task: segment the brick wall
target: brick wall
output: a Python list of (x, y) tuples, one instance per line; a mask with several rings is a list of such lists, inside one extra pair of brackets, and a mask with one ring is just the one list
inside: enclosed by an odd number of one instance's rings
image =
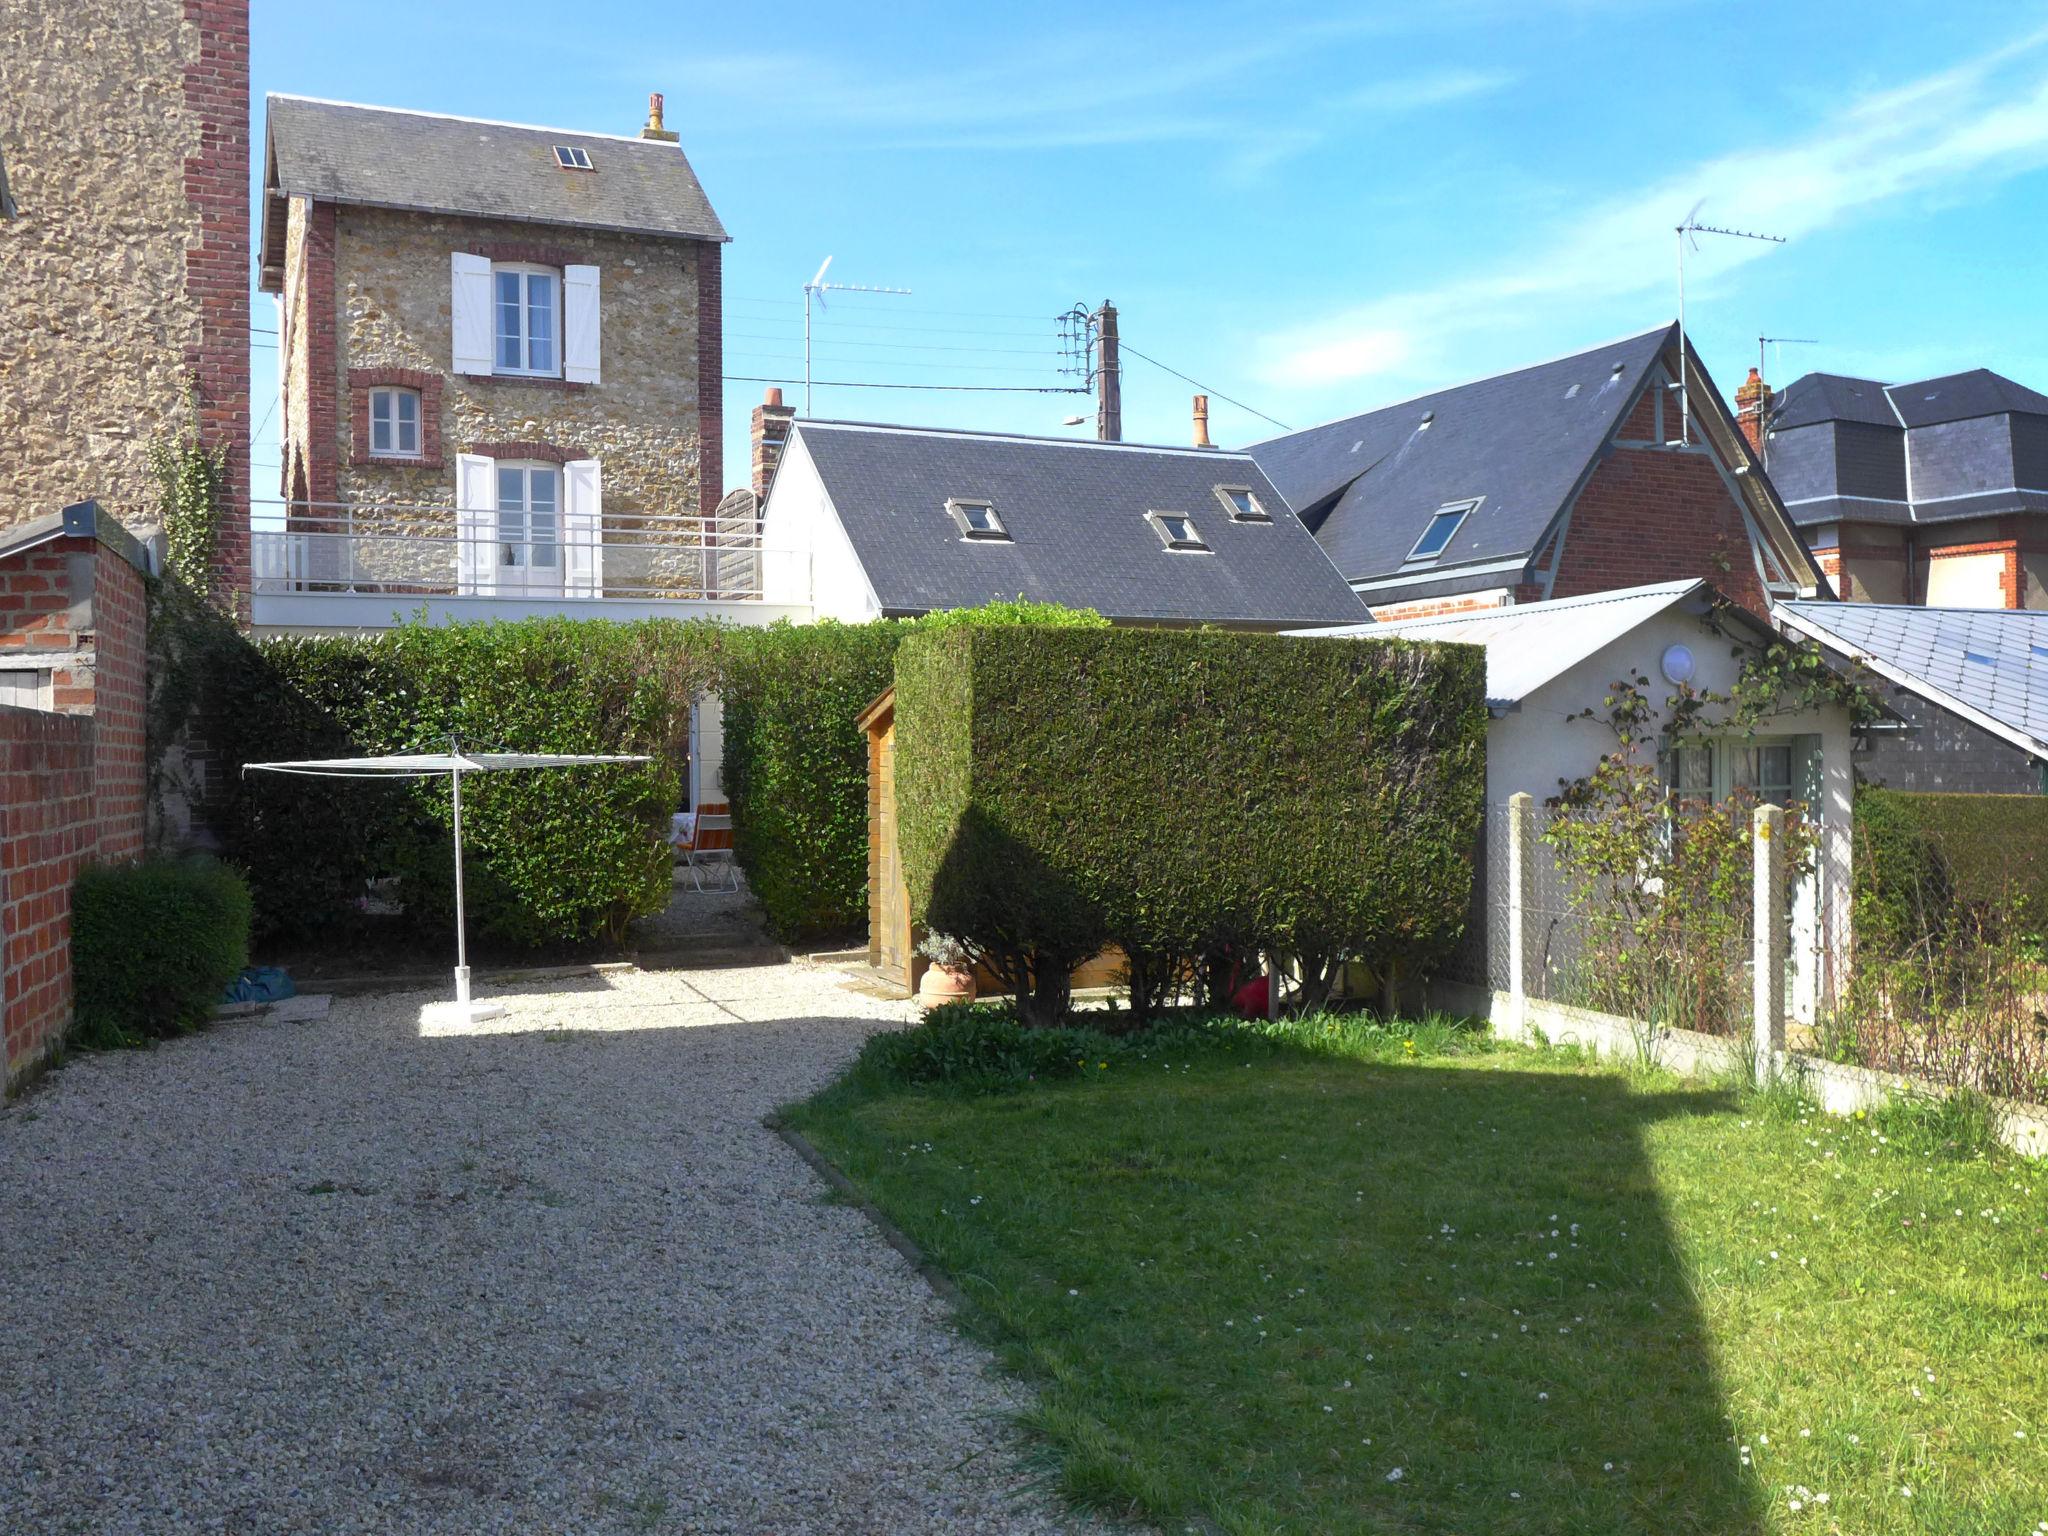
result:
[(1730, 599), (1767, 619), (1768, 601), (1757, 572), (1748, 530), (1736, 499), (1707, 451), (1638, 448), (1613, 451), (1597, 468), (1573, 505), (1552, 596), (1562, 598), (1695, 576), (1704, 578)]
[(0, 1083), (10, 1087), (60, 1039), (71, 1018), (70, 891), (78, 869), (87, 862), (137, 859), (144, 848), (145, 599), (142, 575), (123, 553), (92, 537), (67, 535), (0, 561), (0, 666), (35, 664), (52, 672), (52, 712), (0, 706), (0, 916), (4, 916)]

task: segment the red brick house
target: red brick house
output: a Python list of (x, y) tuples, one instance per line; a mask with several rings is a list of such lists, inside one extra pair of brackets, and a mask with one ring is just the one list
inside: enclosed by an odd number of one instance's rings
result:
[(1564, 598), (1697, 577), (1764, 619), (1773, 600), (1831, 595), (1823, 574), (1697, 355), (1684, 348), (1689, 424), (1682, 424), (1678, 389), (1681, 338), (1675, 325), (1254, 444), (1247, 450), (1300, 515), (1377, 618), (1398, 619)]

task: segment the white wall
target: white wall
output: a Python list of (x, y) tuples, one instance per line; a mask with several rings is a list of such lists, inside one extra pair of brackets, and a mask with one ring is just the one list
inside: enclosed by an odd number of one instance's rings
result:
[(879, 602), (833, 508), (815, 466), (804, 446), (799, 426), (778, 465), (763, 516), (762, 538), (764, 599), (769, 603), (808, 603), (815, 618), (857, 623), (882, 616)]

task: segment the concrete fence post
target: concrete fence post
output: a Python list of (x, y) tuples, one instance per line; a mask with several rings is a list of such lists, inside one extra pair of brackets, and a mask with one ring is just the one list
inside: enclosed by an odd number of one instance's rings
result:
[(1508, 800), (1506, 904), (1508, 961), (1511, 1026), (1518, 1036), (1526, 1035), (1528, 1027), (1527, 989), (1529, 972), (1528, 913), (1533, 897), (1533, 845), (1535, 838), (1533, 797), (1525, 791), (1511, 795)]
[(1773, 1076), (1785, 1046), (1786, 958), (1784, 810), (1778, 806), (1758, 806), (1753, 815), (1753, 1045), (1759, 1079)]

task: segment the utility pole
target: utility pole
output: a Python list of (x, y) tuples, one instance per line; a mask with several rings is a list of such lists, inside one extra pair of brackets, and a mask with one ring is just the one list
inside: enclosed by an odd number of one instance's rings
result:
[(1097, 436), (1100, 441), (1120, 441), (1122, 433), (1120, 388), (1121, 374), (1117, 311), (1113, 303), (1106, 300), (1092, 318), (1094, 323), (1096, 351), (1094, 373), (1098, 399)]

